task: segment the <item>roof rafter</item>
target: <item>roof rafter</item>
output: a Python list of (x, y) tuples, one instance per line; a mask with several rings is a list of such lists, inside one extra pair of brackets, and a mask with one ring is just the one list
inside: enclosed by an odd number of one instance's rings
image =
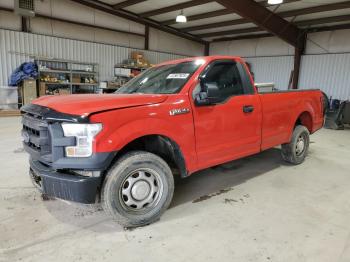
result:
[(274, 13), (265, 7), (252, 0), (237, 0), (233, 1), (229, 0), (217, 0), (218, 4), (219, 3), (228, 9), (235, 12), (244, 18), (248, 19), (254, 23), (261, 28), (275, 35), (280, 38), (294, 47), (298, 49), (303, 50), (305, 45), (305, 33), (296, 26), (290, 23)]
[(211, 2), (215, 1), (213, 0), (194, 0), (190, 1), (173, 5), (165, 7), (158, 9), (145, 12), (140, 14), (141, 17), (149, 17), (161, 14), (179, 10), (191, 7), (205, 4)]
[(140, 24), (147, 25), (159, 30), (172, 34), (176, 35), (183, 38), (203, 44), (207, 42), (189, 33), (180, 32), (178, 29), (167, 26), (161, 25), (157, 21), (150, 19), (141, 17), (133, 13), (123, 10), (117, 10), (112, 7), (112, 5), (106, 4), (102, 2), (98, 1), (88, 0), (70, 0), (72, 1), (101, 11), (133, 21)]
[[(187, 22), (192, 21), (209, 18), (224, 15), (231, 14), (232, 12), (232, 11), (225, 9), (221, 9), (219, 10), (213, 11), (206, 13), (199, 14), (195, 15), (187, 16)], [(176, 23), (175, 18), (160, 22), (161, 24), (168, 25), (174, 24)]]
[[(204, 19), (218, 16), (236, 13), (232, 11), (227, 9), (221, 9), (219, 10), (213, 11), (205, 13), (195, 15), (187, 16), (187, 21), (192, 21)], [(175, 18), (173, 19), (171, 19), (159, 22), (165, 25), (169, 25), (174, 24), (176, 23)], [(301, 1), (302, 0), (286, 0), (280, 5), (285, 4)], [(267, 7), (270, 6), (267, 1), (268, 0), (264, 0), (266, 1), (257, 2), (263, 6)]]
[(112, 5), (114, 9), (120, 9), (130, 6), (143, 2), (148, 1), (146, 0), (128, 0)]
[[(345, 1), (347, 2), (342, 2), (338, 3), (323, 5), (309, 8), (305, 8), (288, 11), (281, 12), (277, 12), (278, 15), (284, 18), (315, 13), (330, 11), (342, 9), (346, 8), (350, 8), (350, 1)], [(181, 29), (181, 31), (186, 32), (208, 29), (220, 27), (229, 26), (248, 23), (251, 22), (247, 19), (237, 19), (235, 20), (225, 21), (197, 26), (187, 27)]]
[[(325, 24), (329, 23), (346, 22), (350, 22), (350, 15), (341, 15), (343, 16), (338, 16), (322, 18), (305, 20), (296, 22), (295, 21), (294, 25), (299, 26), (308, 26)], [(204, 38), (207, 37), (211, 37), (225, 35), (230, 35), (248, 33), (261, 32), (265, 30), (258, 27), (251, 27), (249, 28), (239, 29), (222, 31), (203, 34), (197, 35)], [(313, 29), (309, 29), (307, 30), (311, 30)]]
[[(268, 33), (263, 33), (261, 34), (244, 35), (240, 36), (226, 37), (213, 39), (212, 42), (216, 42), (231, 41), (235, 40), (252, 39), (256, 38), (269, 37), (273, 36), (272, 34)], [(308, 33), (321, 32), (325, 31), (340, 30), (350, 29), (350, 23), (345, 24), (328, 26), (315, 27), (313, 28), (305, 29)]]

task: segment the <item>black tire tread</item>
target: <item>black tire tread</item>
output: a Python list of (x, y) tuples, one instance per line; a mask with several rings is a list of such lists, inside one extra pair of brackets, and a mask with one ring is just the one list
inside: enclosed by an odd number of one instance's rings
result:
[[(294, 130), (292, 136), (290, 143), (284, 144), (282, 144), (281, 149), (281, 153), (283, 160), (287, 162), (292, 164), (297, 165), (301, 164), (304, 160), (307, 154), (308, 149), (309, 145), (309, 131), (305, 126), (301, 125), (297, 125)], [(298, 137), (305, 132), (306, 132), (308, 140), (304, 154), (300, 157), (297, 157), (295, 151), (295, 144)]]
[[(145, 151), (131, 151), (119, 158), (109, 170), (106, 176), (102, 187), (101, 194), (101, 200), (103, 209), (109, 214), (110, 214), (115, 221), (127, 228), (137, 227), (146, 225), (157, 221), (170, 204), (172, 199), (174, 188), (174, 181), (172, 173), (167, 163), (163, 159), (156, 155)], [(161, 166), (168, 181), (168, 192), (163, 192), (167, 194), (167, 198), (165, 202), (150, 219), (145, 219), (143, 216), (138, 219), (131, 219), (126, 217), (119, 213), (112, 205), (111, 193), (109, 189), (115, 181), (118, 175), (118, 171), (123, 170), (134, 162), (146, 162), (148, 161), (153, 161), (157, 162), (159, 166)]]

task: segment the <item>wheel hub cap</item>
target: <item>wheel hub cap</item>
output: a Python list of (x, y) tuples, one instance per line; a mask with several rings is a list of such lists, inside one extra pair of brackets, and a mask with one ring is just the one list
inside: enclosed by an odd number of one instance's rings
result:
[(296, 152), (297, 154), (301, 154), (303, 152), (305, 145), (304, 139), (301, 137), (300, 137), (297, 142), (296, 145)]
[(143, 200), (149, 195), (150, 191), (150, 185), (145, 181), (138, 181), (132, 186), (131, 193), (132, 197), (137, 200)]
[(136, 212), (144, 210), (146, 208), (150, 208), (156, 205), (161, 197), (163, 190), (163, 186), (162, 181), (159, 174), (153, 170), (149, 169), (139, 169), (129, 174), (125, 179), (120, 190), (120, 202), (126, 211)]

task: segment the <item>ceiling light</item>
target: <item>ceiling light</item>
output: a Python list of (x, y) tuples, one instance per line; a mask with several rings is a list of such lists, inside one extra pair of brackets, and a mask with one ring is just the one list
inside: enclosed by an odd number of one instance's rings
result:
[(283, 3), (283, 0), (268, 0), (268, 4), (272, 5), (281, 4)]
[(185, 23), (187, 22), (187, 18), (183, 13), (183, 9), (180, 14), (180, 16), (179, 14), (176, 18), (176, 22), (179, 23)]

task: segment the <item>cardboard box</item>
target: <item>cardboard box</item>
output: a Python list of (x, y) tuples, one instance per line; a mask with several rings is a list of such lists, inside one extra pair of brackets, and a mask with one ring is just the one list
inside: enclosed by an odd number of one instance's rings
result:
[(70, 82), (75, 83), (81, 83), (81, 79), (80, 75), (72, 75), (72, 81)]
[(21, 86), (20, 91), (21, 93), (22, 105), (28, 104), (37, 97), (37, 93), (36, 80), (32, 79), (25, 79), (27, 80), (23, 80)]
[(143, 52), (137, 51), (132, 51), (131, 54), (131, 58), (135, 60), (139, 60), (144, 58), (144, 56)]
[(58, 91), (59, 95), (62, 95), (71, 94), (71, 92), (69, 88), (59, 88)]
[(59, 88), (54, 91), (54, 95), (64, 95), (71, 94), (70, 88)]
[(48, 93), (46, 93), (47, 89), (47, 87), (46, 83), (42, 82), (41, 82), (39, 86), (39, 98), (40, 96), (44, 96)]

